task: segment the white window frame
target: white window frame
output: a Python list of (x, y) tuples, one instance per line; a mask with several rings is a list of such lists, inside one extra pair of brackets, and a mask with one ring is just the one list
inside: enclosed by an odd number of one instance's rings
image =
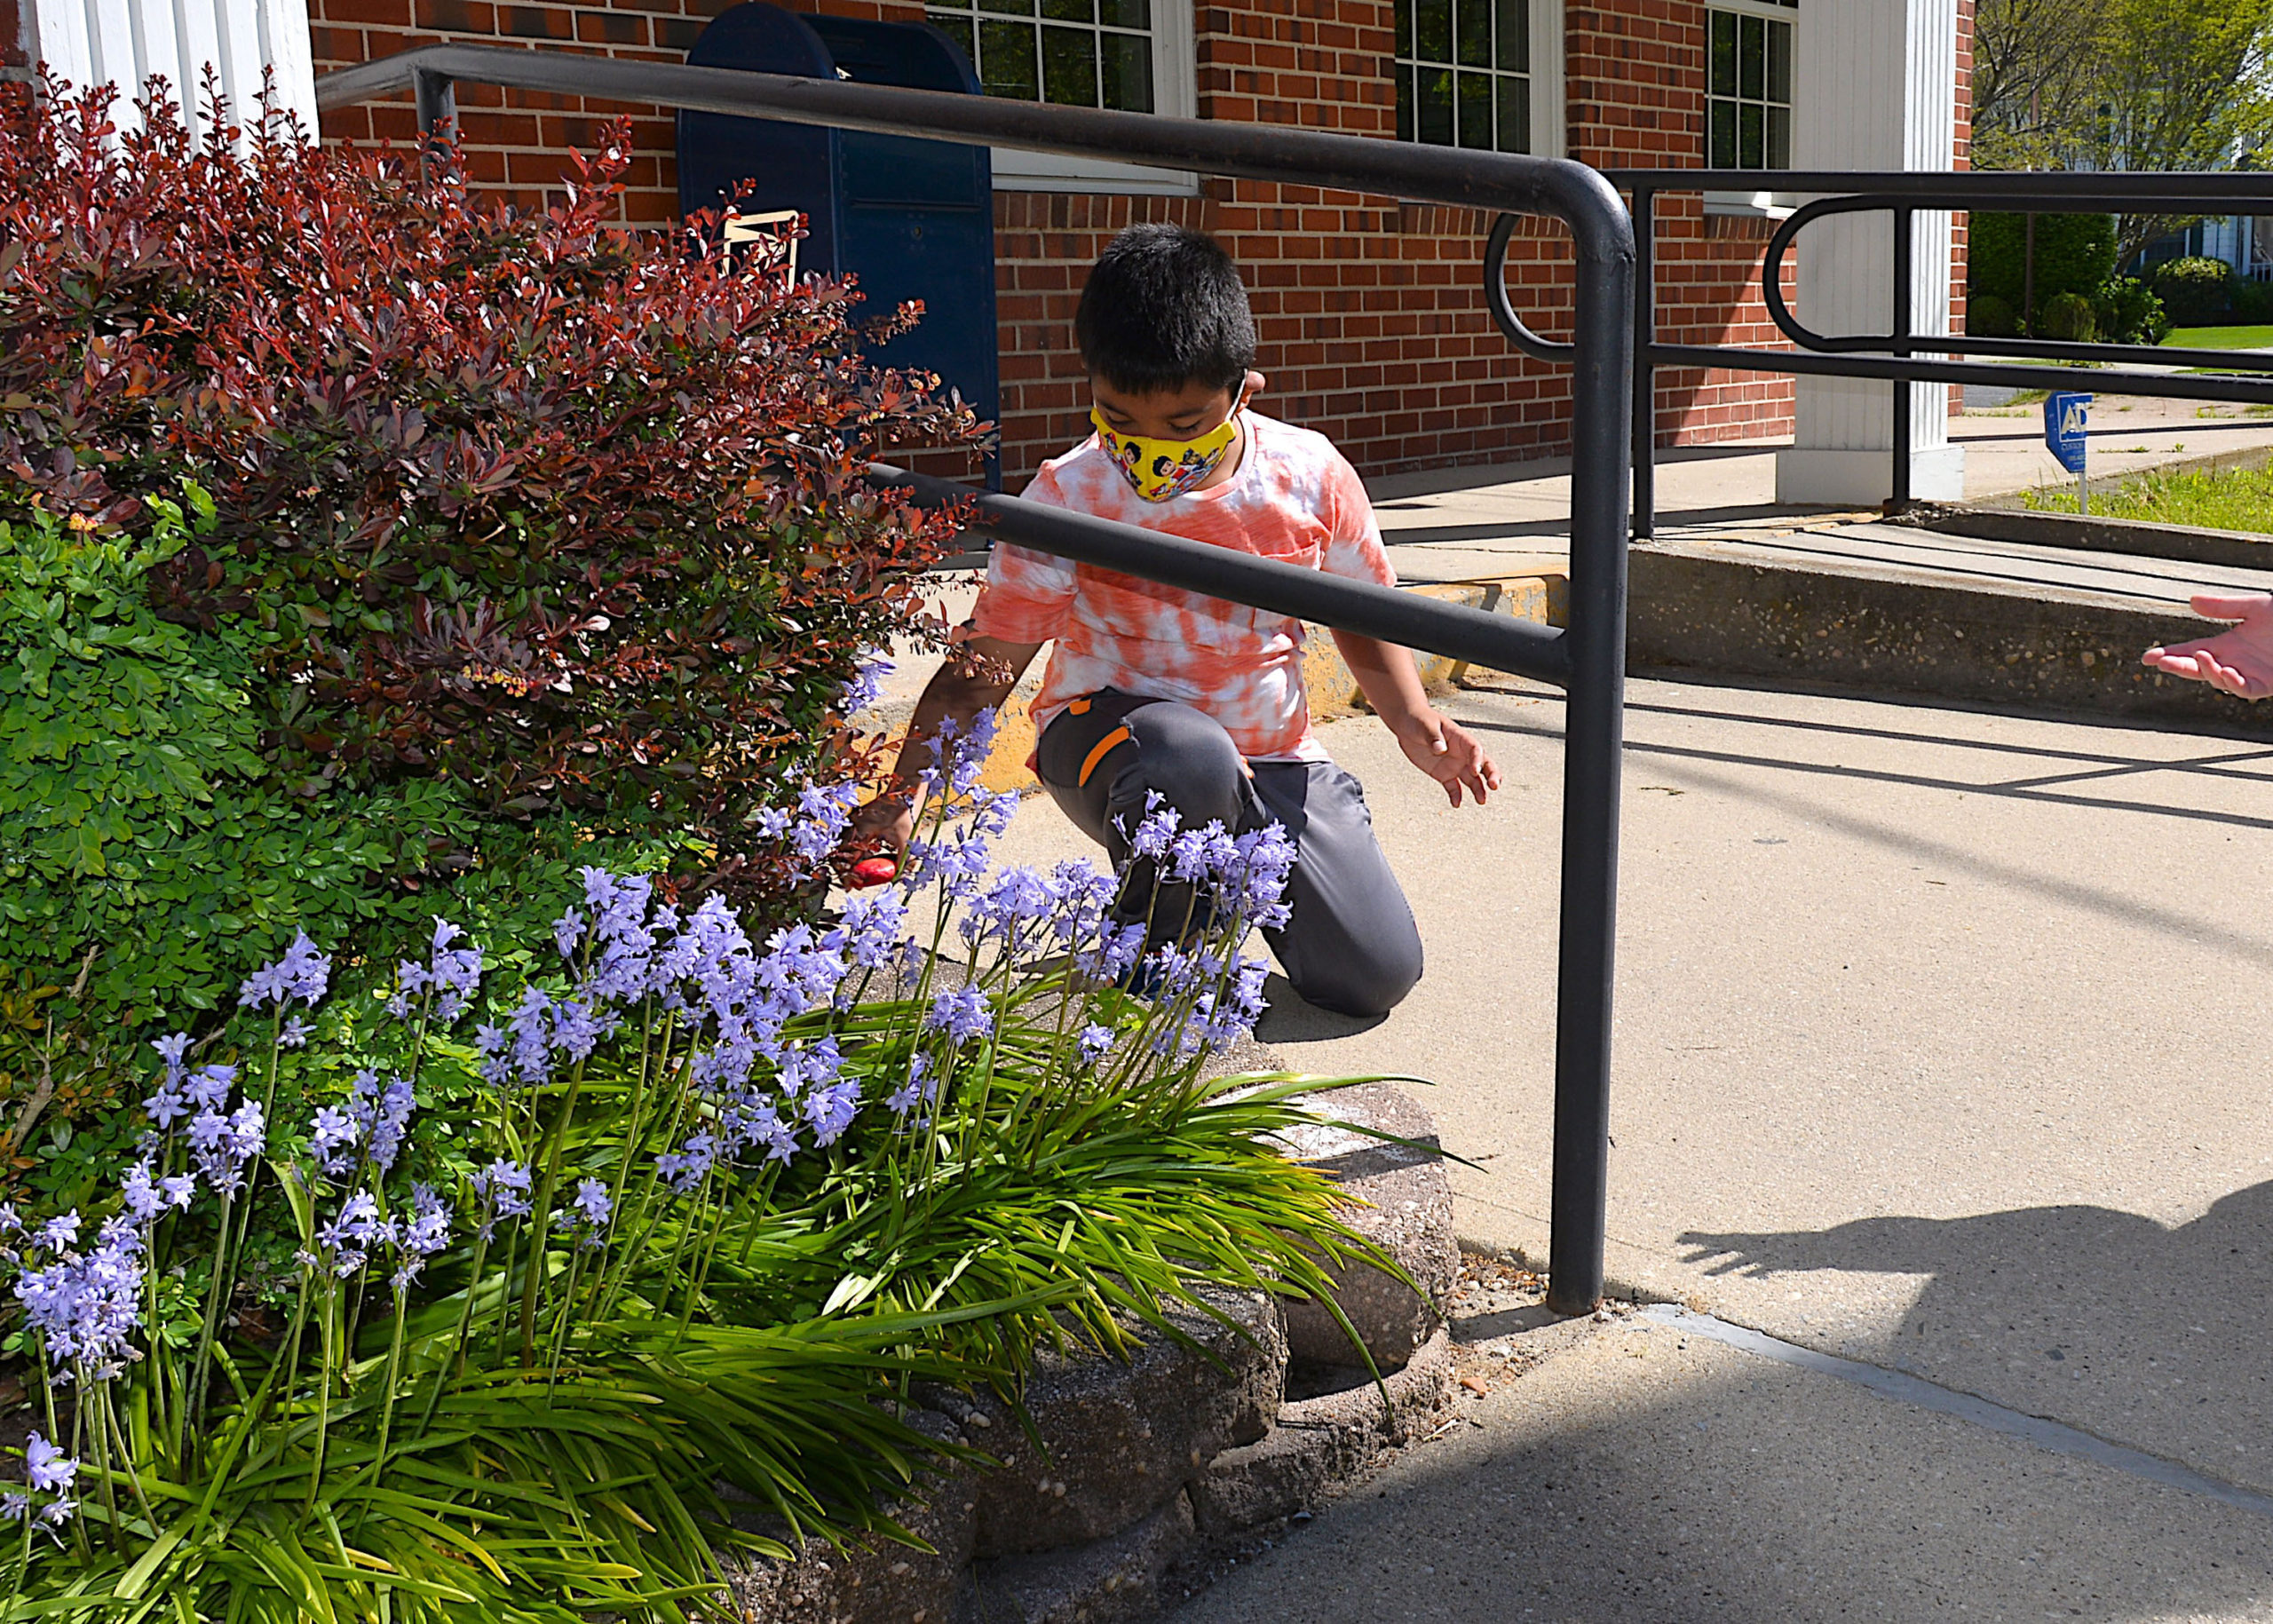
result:
[[(1780, 4), (1778, 0), (1705, 0), (1707, 20), (1705, 73), (1707, 86), (1707, 151), (1700, 156), (1710, 168), (1710, 12), (1723, 11), (1790, 24), (1794, 30), (1791, 98), (1793, 146), (1797, 147), (1797, 110), (1800, 93), (1800, 65), (1797, 50), (1800, 4)], [(1797, 194), (1770, 190), (1750, 191), (1707, 191), (1703, 195), (1703, 211), (1705, 215), (1780, 221), (1789, 217), (1802, 201)], [(1796, 149), (1791, 158), (1796, 163)]]
[[(1565, 156), (1567, 136), (1564, 62), (1564, 0), (1529, 0), (1530, 155), (1557, 158)], [(1401, 95), (1404, 83), (1400, 41), (1390, 57), (1393, 99)]]
[[(998, 191), (1140, 194), (1198, 195), (1200, 178), (1192, 172), (1086, 157), (997, 147), (990, 149), (994, 189)], [(1151, 0), (1154, 112), (1171, 116), (1192, 117), (1196, 114), (1196, 59), (1192, 0)]]

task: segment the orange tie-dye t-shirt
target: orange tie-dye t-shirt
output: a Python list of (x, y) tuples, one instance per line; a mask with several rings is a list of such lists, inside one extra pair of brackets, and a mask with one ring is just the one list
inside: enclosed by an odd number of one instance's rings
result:
[[(998, 543), (970, 622), (977, 633), (1015, 644), (1055, 643), (1033, 711), (1042, 729), (1073, 700), (1104, 687), (1191, 704), (1216, 718), (1249, 760), (1324, 760), (1327, 755), (1312, 735), (1302, 671), (1303, 623), (1293, 618)], [(1396, 584), (1364, 487), (1355, 471), (1324, 436), (1246, 412), (1246, 443), (1239, 470), (1223, 485), (1152, 504), (1140, 498), (1092, 438), (1046, 463), (1023, 494), (1026, 499), (1379, 584)]]

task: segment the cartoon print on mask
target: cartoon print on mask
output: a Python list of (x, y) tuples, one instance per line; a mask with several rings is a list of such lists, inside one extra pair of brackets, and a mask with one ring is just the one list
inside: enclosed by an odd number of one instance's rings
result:
[(1191, 440), (1150, 440), (1124, 435), (1114, 431), (1093, 407), (1091, 420), (1102, 448), (1142, 498), (1150, 503), (1162, 503), (1196, 488), (1216, 472), (1238, 437), (1237, 417), (1245, 402), (1243, 398), (1221, 425)]

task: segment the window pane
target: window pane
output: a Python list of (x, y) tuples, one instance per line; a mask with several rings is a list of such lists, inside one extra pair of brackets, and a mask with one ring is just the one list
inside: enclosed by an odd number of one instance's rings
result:
[(973, 25), (970, 18), (933, 13), (926, 19), (953, 39), (966, 59), (972, 59), (974, 51)]
[(1757, 99), (1762, 95), (1764, 88), (1764, 20), (1746, 14), (1738, 19), (1740, 29), (1738, 58), (1739, 75), (1739, 95), (1749, 99)]
[(1762, 168), (1764, 160), (1764, 136), (1762, 108), (1758, 105), (1738, 103), (1738, 165), (1743, 169)]
[(1107, 33), (1101, 36), (1102, 104), (1109, 108), (1148, 113), (1153, 110), (1152, 75), (1152, 43), (1149, 37)]
[(1409, 66), (1400, 65), (1396, 69), (1395, 83), (1398, 123), (1398, 139), (1406, 141), (1414, 139), (1414, 118), (1415, 95), (1413, 69)]
[(1767, 147), (1766, 166), (1772, 169), (1787, 169), (1791, 167), (1790, 138), (1791, 111), (1786, 108), (1770, 106), (1767, 110)]
[(1095, 23), (1096, 0), (1041, 0), (1041, 15), (1045, 18), (1063, 21), (1083, 23)]
[(987, 20), (980, 23), (982, 85), (986, 94), (1030, 100), (1039, 99), (1041, 89), (1036, 58), (1035, 29), (1031, 24)]
[(1484, 74), (1464, 73), (1458, 75), (1459, 146), (1490, 150), (1493, 145), (1492, 123), (1493, 105), (1492, 76)]
[(1097, 33), (1085, 28), (1044, 27), (1041, 30), (1043, 99), (1052, 104), (1084, 107), (1097, 106)]
[(1451, 0), (1417, 0), (1415, 57), (1422, 61), (1451, 62)]
[(1710, 45), (1709, 92), (1715, 96), (1734, 96), (1737, 89), (1736, 55), (1736, 18), (1734, 13), (1714, 12), (1708, 13), (1710, 20)]
[(1498, 147), (1502, 152), (1529, 152), (1531, 148), (1530, 86), (1527, 78), (1507, 75), (1498, 79)]
[(1421, 69), (1416, 74), (1418, 139), (1426, 144), (1453, 145), (1452, 75), (1449, 70)]
[(1101, 0), (1102, 21), (1113, 26), (1149, 30), (1151, 27), (1149, 0)]
[(1492, 60), (1490, 34), (1491, 0), (1454, 0), (1456, 60), (1463, 66), (1489, 67)]
[(1767, 80), (1766, 99), (1772, 102), (1788, 105), (1791, 101), (1791, 73), (1792, 27), (1787, 23), (1771, 22), (1767, 26)]
[(978, 8), (982, 12), (1005, 13), (1026, 16), (1034, 15), (1036, 11), (1035, 0), (980, 0)]
[(1397, 56), (1409, 59), (1414, 53), (1413, 24), (1413, 0), (1396, 0), (1395, 12), (1395, 37), (1394, 52)]
[(1496, 66), (1504, 70), (1525, 73), (1529, 69), (1529, 0), (1496, 0)]
[(1708, 167), (1718, 169), (1735, 168), (1737, 163), (1735, 103), (1715, 99), (1708, 102)]

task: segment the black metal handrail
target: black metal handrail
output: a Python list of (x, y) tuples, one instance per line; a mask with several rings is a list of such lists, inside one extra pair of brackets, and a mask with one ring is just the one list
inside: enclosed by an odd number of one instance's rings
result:
[(1188, 170), (1403, 197), (1502, 214), (1546, 214), (1563, 220), (1576, 242), (1575, 339), (1556, 356), (1573, 367), (1573, 476), (1569, 627), (1556, 632), (1436, 600), (1329, 578), (1316, 572), (879, 467), (873, 477), (930, 501), (971, 501), (978, 523), (1025, 546), (1553, 682), (1567, 690), (1548, 1304), (1565, 1314), (1589, 1311), (1602, 1296), (1607, 1186), (1608, 1110), (1627, 595), (1628, 446), (1633, 365), (1635, 243), (1627, 210), (1600, 173), (1578, 163), (1256, 125), (1088, 109), (678, 64), (628, 61), (545, 50), (441, 44), (420, 48), (325, 76), (315, 87), (319, 107), (340, 107), (410, 89), (429, 136), (454, 123), (456, 81), (1032, 150), (1150, 161)]
[[(2261, 404), (2273, 403), (2273, 379), (2243, 376), (2254, 369), (2273, 372), (2273, 358), (2250, 358), (2226, 352), (1916, 332), (1913, 328), (1913, 217), (1919, 210), (2063, 213), (2216, 209), (2273, 210), (2273, 175), (2255, 172), (2130, 173), (2007, 171), (1898, 171), (1882, 172), (1639, 170), (1610, 171), (1607, 178), (1630, 194), (1636, 226), (1635, 377), (1630, 426), (1634, 535), (1645, 540), (1654, 532), (1655, 368), (1671, 366), (1887, 380), (1894, 386), (1889, 511), (1900, 511), (1911, 503), (1912, 403), (1906, 382), (1967, 383)], [(1762, 261), (1762, 301), (1797, 351), (1659, 343), (1656, 332), (1653, 273), (1657, 197), (1666, 191), (1729, 191), (1812, 196), (1778, 224)], [(1881, 211), (1894, 216), (1894, 291), (1888, 333), (1824, 336), (1802, 326), (1782, 297), (1781, 277), (1790, 247), (1806, 225), (1832, 214)], [(2214, 376), (1942, 359), (1964, 354), (2221, 368)]]

